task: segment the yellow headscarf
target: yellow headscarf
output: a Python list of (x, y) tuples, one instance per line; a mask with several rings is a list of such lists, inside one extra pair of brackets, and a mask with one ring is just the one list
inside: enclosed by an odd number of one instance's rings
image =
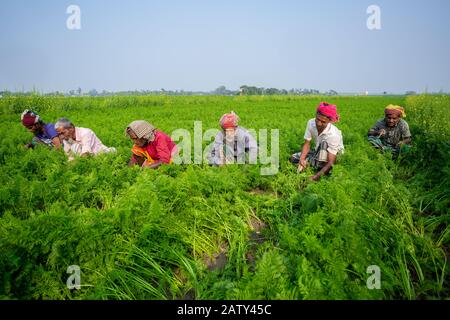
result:
[(400, 117), (405, 118), (406, 116), (406, 114), (403, 107), (396, 105), (389, 104), (385, 109), (385, 114), (398, 114)]

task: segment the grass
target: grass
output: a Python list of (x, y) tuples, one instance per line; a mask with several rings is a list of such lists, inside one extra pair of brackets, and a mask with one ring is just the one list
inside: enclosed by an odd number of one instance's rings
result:
[[(444, 299), (449, 297), (449, 188), (449, 126), (442, 119), (449, 119), (449, 96), (386, 97), (327, 97), (331, 103), (336, 103), (342, 120), (337, 125), (344, 135), (345, 154), (333, 169), (333, 175), (316, 183), (308, 183), (309, 171), (299, 175), (287, 159), (300, 149), (306, 121), (314, 116), (314, 107), (325, 97), (120, 97), (98, 98), (52, 98), (35, 96), (30, 98), (4, 98), (0, 100), (0, 275), (0, 298), (9, 299)], [(132, 142), (122, 134), (127, 124), (136, 119), (146, 119), (169, 134), (178, 127), (193, 131), (195, 121), (202, 121), (204, 130), (218, 127), (219, 116), (231, 110), (237, 111), (245, 128), (280, 129), (280, 169), (275, 176), (261, 176), (259, 166), (232, 166), (217, 168), (201, 165), (166, 166), (155, 171), (126, 167)], [(117, 147), (117, 153), (67, 163), (63, 154), (42, 148), (24, 150), (21, 146), (32, 137), (20, 124), (20, 113), (27, 108), (37, 109), (44, 120), (54, 122), (61, 116), (69, 117), (76, 125), (93, 129), (106, 145)], [(408, 156), (395, 161), (371, 148), (365, 138), (367, 130), (383, 115), (383, 108), (389, 103), (405, 105), (415, 147)], [(66, 289), (67, 269), (69, 265), (80, 265), (82, 290)], [(381, 290), (368, 290), (366, 268), (376, 264), (381, 270)], [(257, 241), (252, 238), (255, 234), (254, 221), (264, 222)], [(226, 264), (217, 268), (212, 266), (221, 254), (226, 256)]]

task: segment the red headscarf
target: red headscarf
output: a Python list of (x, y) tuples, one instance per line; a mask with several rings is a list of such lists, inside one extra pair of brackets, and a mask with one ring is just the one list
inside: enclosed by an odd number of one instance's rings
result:
[(21, 119), (22, 123), (25, 127), (29, 127), (35, 124), (39, 121), (39, 115), (34, 112), (30, 110), (25, 110), (22, 114)]
[(338, 121), (340, 117), (339, 116), (337, 113), (336, 105), (330, 104), (326, 102), (321, 102), (317, 108), (317, 112), (329, 118), (333, 123)]
[(239, 120), (239, 118), (232, 110), (232, 112), (228, 114), (224, 114), (221, 118), (219, 122), (221, 127), (224, 129), (229, 128), (233, 128), (237, 127), (237, 124)]

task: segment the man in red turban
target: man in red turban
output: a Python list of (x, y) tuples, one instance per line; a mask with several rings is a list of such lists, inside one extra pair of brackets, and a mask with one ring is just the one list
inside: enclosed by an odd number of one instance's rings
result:
[(339, 116), (337, 113), (337, 109), (336, 105), (330, 104), (326, 102), (321, 102), (317, 108), (317, 113), (319, 113), (324, 116), (330, 119), (331, 123), (335, 123), (335, 122), (339, 121)]
[(207, 157), (208, 163), (211, 165), (220, 166), (230, 164), (241, 164), (248, 163), (252, 164), (256, 163), (258, 150), (257, 142), (247, 129), (238, 125), (239, 120), (239, 116), (232, 111), (229, 113), (225, 114), (220, 118), (219, 123), (222, 129), (216, 136), (211, 150)]
[[(336, 161), (338, 155), (344, 152), (343, 140), (341, 131), (333, 124), (339, 120), (336, 105), (330, 104), (326, 102), (321, 102), (316, 109), (316, 117), (308, 121), (304, 137), (305, 141), (303, 146), (301, 152), (291, 155), (291, 162), (298, 165), (298, 172), (302, 171), (309, 165), (318, 171), (310, 179), (314, 181), (318, 181), (322, 175), (326, 175), (331, 171), (332, 167)], [(314, 141), (315, 147), (314, 151), (310, 151), (312, 139)]]

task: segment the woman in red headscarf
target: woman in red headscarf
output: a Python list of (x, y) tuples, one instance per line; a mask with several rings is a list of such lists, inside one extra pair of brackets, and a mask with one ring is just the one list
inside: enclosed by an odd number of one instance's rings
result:
[(409, 151), (411, 144), (411, 135), (408, 123), (403, 119), (406, 115), (404, 110), (401, 106), (389, 105), (384, 110), (385, 115), (384, 119), (380, 119), (368, 132), (368, 141), (375, 147), (383, 151), (391, 151), (396, 158), (400, 153)]
[[(330, 104), (326, 102), (321, 102), (317, 108), (316, 113), (316, 117), (308, 121), (304, 137), (305, 141), (302, 148), (301, 152), (291, 155), (291, 162), (298, 165), (298, 172), (302, 171), (309, 165), (318, 171), (310, 179), (314, 181), (318, 181), (322, 175), (328, 174), (336, 161), (337, 156), (345, 151), (341, 131), (332, 124), (339, 120), (336, 105)], [(315, 149), (311, 152), (311, 141), (314, 140)]]
[(28, 148), (33, 148), (37, 144), (42, 144), (59, 149), (61, 144), (58, 134), (55, 129), (54, 124), (50, 123), (44, 123), (37, 113), (30, 110), (25, 110), (21, 116), (21, 121), (24, 127), (34, 134), (34, 136), (31, 142), (25, 145)]

